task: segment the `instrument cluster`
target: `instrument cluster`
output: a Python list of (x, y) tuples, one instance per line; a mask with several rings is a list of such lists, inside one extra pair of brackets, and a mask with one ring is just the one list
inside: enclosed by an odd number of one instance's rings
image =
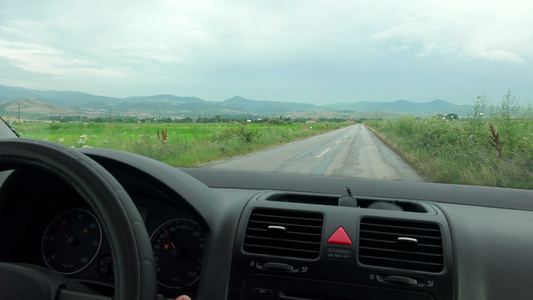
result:
[[(52, 218), (48, 223), (42, 234), (41, 253), (44, 264), (50, 269), (60, 274), (67, 275), (72, 275), (80, 273), (92, 265), (88, 272), (92, 279), (100, 276), (104, 279), (112, 278), (113, 272), (113, 266), (112, 259), (107, 242), (103, 242), (102, 230), (99, 221), (89, 210), (82, 208), (71, 208), (61, 212)], [(168, 293), (174, 290), (181, 290), (192, 286), (199, 280), (205, 252), (206, 241), (203, 229), (199, 223), (182, 213), (180, 217), (170, 217), (166, 219), (162, 216), (167, 212), (149, 211), (145, 215), (154, 216), (155, 220), (144, 220), (151, 227), (157, 226), (149, 231), (155, 259), (157, 276), (160, 288)], [(162, 221), (156, 219), (165, 219)], [(142, 211), (146, 211), (145, 207)]]
[[(46, 184), (32, 184), (32, 189), (12, 189), (4, 193), (4, 197), (0, 203), (5, 209), (0, 218), (1, 233), (0, 243), (7, 243), (18, 246), (9, 248), (18, 250), (14, 251), (7, 248), (0, 249), (0, 261), (6, 261), (39, 265), (55, 272), (83, 283), (105, 294), (112, 294), (114, 283), (114, 266), (109, 244), (99, 220), (79, 195), (68, 187), (59, 188), (52, 179)], [(131, 195), (145, 223), (151, 241), (155, 259), (159, 294), (171, 297), (185, 292), (193, 296), (196, 292), (204, 259), (206, 244), (205, 230), (201, 221), (190, 209), (180, 206), (179, 202), (173, 203), (153, 195)], [(41, 199), (35, 201), (35, 190), (40, 190)], [(26, 234), (10, 234), (16, 228), (12, 226), (17, 226), (16, 232)]]

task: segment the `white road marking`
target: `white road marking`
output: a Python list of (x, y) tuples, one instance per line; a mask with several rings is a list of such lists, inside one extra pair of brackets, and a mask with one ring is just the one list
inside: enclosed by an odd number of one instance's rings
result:
[(337, 144), (341, 141), (339, 140), (334, 143)]
[(316, 156), (316, 158), (319, 158), (330, 150), (332, 148), (329, 148), (323, 151), (323, 152)]

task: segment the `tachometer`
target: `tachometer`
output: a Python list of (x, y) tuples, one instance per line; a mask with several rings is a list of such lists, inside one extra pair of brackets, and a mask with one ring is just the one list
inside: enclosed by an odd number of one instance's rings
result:
[(101, 227), (98, 221), (94, 215), (85, 209), (71, 209), (61, 213), (52, 220), (47, 227), (43, 235), (41, 251), (44, 261), (49, 268), (61, 274), (71, 274), (79, 272), (88, 266), (94, 259), (99, 251), (102, 239)]
[(162, 286), (173, 289), (177, 289), (189, 286), (196, 282), (200, 277), (200, 271), (203, 263), (205, 251), (205, 237), (200, 225), (196, 222), (190, 219), (178, 218), (166, 222), (157, 228), (151, 237), (155, 260), (158, 282)]

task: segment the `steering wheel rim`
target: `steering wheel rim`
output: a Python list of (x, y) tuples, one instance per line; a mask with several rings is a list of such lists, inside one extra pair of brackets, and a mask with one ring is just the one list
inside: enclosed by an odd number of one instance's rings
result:
[(115, 299), (156, 299), (157, 291), (157, 285), (154, 258), (148, 233), (141, 217), (132, 200), (116, 179), (100, 165), (90, 158), (78, 151), (64, 146), (44, 141), (27, 139), (9, 139), (0, 141), (0, 171), (25, 167), (38, 168), (58, 175), (79, 192), (97, 216), (109, 241), (115, 269)]

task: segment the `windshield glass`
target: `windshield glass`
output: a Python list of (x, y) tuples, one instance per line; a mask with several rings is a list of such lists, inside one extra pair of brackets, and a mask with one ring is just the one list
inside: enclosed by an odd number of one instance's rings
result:
[(0, 0), (0, 115), (24, 138), (42, 139), (77, 148), (88, 147), (111, 148), (145, 155), (178, 167), (224, 168), (270, 172), (284, 172), (330, 176), (357, 177), (481, 185), (533, 189), (533, 69), (530, 65), (533, 58), (532, 3), (516, 0), (504, 2), (468, 1), (61, 1), (56, 0), (39, 2)]

